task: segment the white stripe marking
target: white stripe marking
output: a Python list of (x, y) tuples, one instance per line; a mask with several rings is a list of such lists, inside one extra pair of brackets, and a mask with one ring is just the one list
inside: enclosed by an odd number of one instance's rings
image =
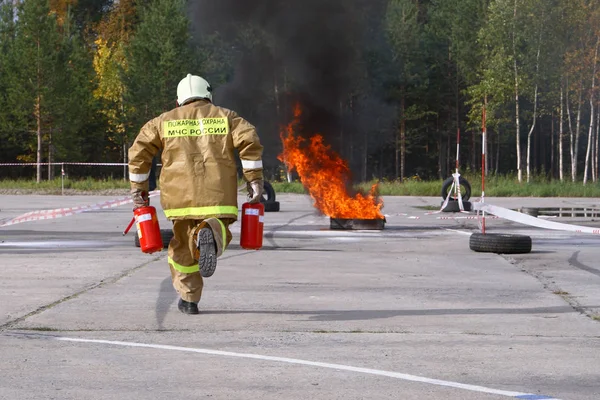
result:
[(446, 229), (446, 231), (458, 233), (464, 235), (468, 235), (469, 237), (472, 233), (473, 232), (468, 232), (459, 230), (451, 229)]
[(262, 160), (255, 161), (247, 160), (241, 160), (242, 165), (243, 169), (256, 169), (263, 168), (263, 165)]
[[(396, 372), (366, 368), (356, 367), (339, 364), (316, 362), (291, 358), (268, 356), (246, 353), (242, 353), (196, 348), (192, 348), (168, 345), (148, 344), (142, 343), (102, 340), (73, 338), (63, 337), (52, 337), (56, 340), (71, 342), (103, 344), (128, 347), (136, 347), (187, 352), (221, 356), (280, 362), (339, 370), (382, 376), (409, 381), (429, 384), (454, 388), (483, 393), (495, 394), (508, 397), (526, 396), (529, 393), (514, 392), (455, 382), (435, 379)], [(549, 398), (547, 400), (559, 400), (561, 399)]]

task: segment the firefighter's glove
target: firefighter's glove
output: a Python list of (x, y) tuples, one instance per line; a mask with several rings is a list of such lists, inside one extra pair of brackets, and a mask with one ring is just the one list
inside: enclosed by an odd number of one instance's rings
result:
[(149, 204), (149, 200), (148, 193), (145, 191), (138, 189), (136, 189), (132, 190), (133, 210), (134, 210), (141, 207), (148, 206)]
[(258, 203), (261, 201), (264, 190), (264, 182), (262, 179), (258, 179), (247, 183), (248, 197), (248, 202), (251, 204)]

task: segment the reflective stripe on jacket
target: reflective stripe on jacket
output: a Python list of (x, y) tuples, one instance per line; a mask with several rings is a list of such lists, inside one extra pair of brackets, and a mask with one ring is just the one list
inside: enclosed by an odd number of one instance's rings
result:
[(259, 179), (263, 179), (262, 158), (263, 147), (260, 143), (255, 127), (232, 111), (215, 105), (206, 100), (200, 100), (179, 107), (165, 113), (145, 124), (129, 150), (129, 171), (132, 190), (148, 190), (148, 180), (150, 173), (152, 158), (162, 149), (162, 167), (160, 177), (161, 204), (168, 219), (201, 219), (211, 216), (237, 219), (238, 212), (237, 197), (237, 173), (234, 150), (237, 149), (242, 163), (244, 178), (249, 182)]

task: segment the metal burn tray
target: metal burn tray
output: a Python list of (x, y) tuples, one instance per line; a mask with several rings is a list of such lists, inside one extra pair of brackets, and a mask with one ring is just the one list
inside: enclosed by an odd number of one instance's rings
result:
[(385, 218), (381, 219), (350, 219), (336, 218), (330, 217), (330, 229), (335, 230), (383, 230), (386, 222)]

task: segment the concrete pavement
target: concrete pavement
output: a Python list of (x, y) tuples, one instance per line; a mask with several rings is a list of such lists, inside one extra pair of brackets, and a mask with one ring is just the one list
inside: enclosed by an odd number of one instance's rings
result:
[[(214, 276), (206, 280), (200, 316), (186, 316), (176, 309), (177, 295), (171, 285), (165, 252), (146, 255), (133, 245), (133, 235), (120, 235), (132, 216), (129, 205), (51, 220), (41, 220), (0, 228), (0, 399), (129, 399), (133, 398), (292, 399), (486, 399), (523, 398), (600, 399), (600, 293), (597, 289), (600, 282), (600, 236), (543, 230), (497, 219), (488, 219), (488, 232), (524, 233), (533, 237), (533, 251), (529, 254), (505, 256), (470, 251), (469, 234), (478, 231), (477, 221), (458, 214), (456, 219), (439, 219), (449, 214), (427, 214), (442, 199), (422, 197), (384, 197), (387, 224), (384, 231), (329, 231), (328, 218), (316, 214), (307, 195), (278, 194), (282, 212), (266, 214), (264, 249), (250, 252), (239, 247), (239, 223), (235, 224), (233, 244), (221, 258)], [(0, 220), (29, 211), (98, 203), (111, 198), (95, 196), (0, 196)], [(599, 207), (595, 199), (510, 199), (485, 199), (489, 203), (514, 209), (522, 207)], [(558, 218), (556, 221), (600, 227), (593, 217)], [(161, 218), (162, 228), (170, 226)]]

